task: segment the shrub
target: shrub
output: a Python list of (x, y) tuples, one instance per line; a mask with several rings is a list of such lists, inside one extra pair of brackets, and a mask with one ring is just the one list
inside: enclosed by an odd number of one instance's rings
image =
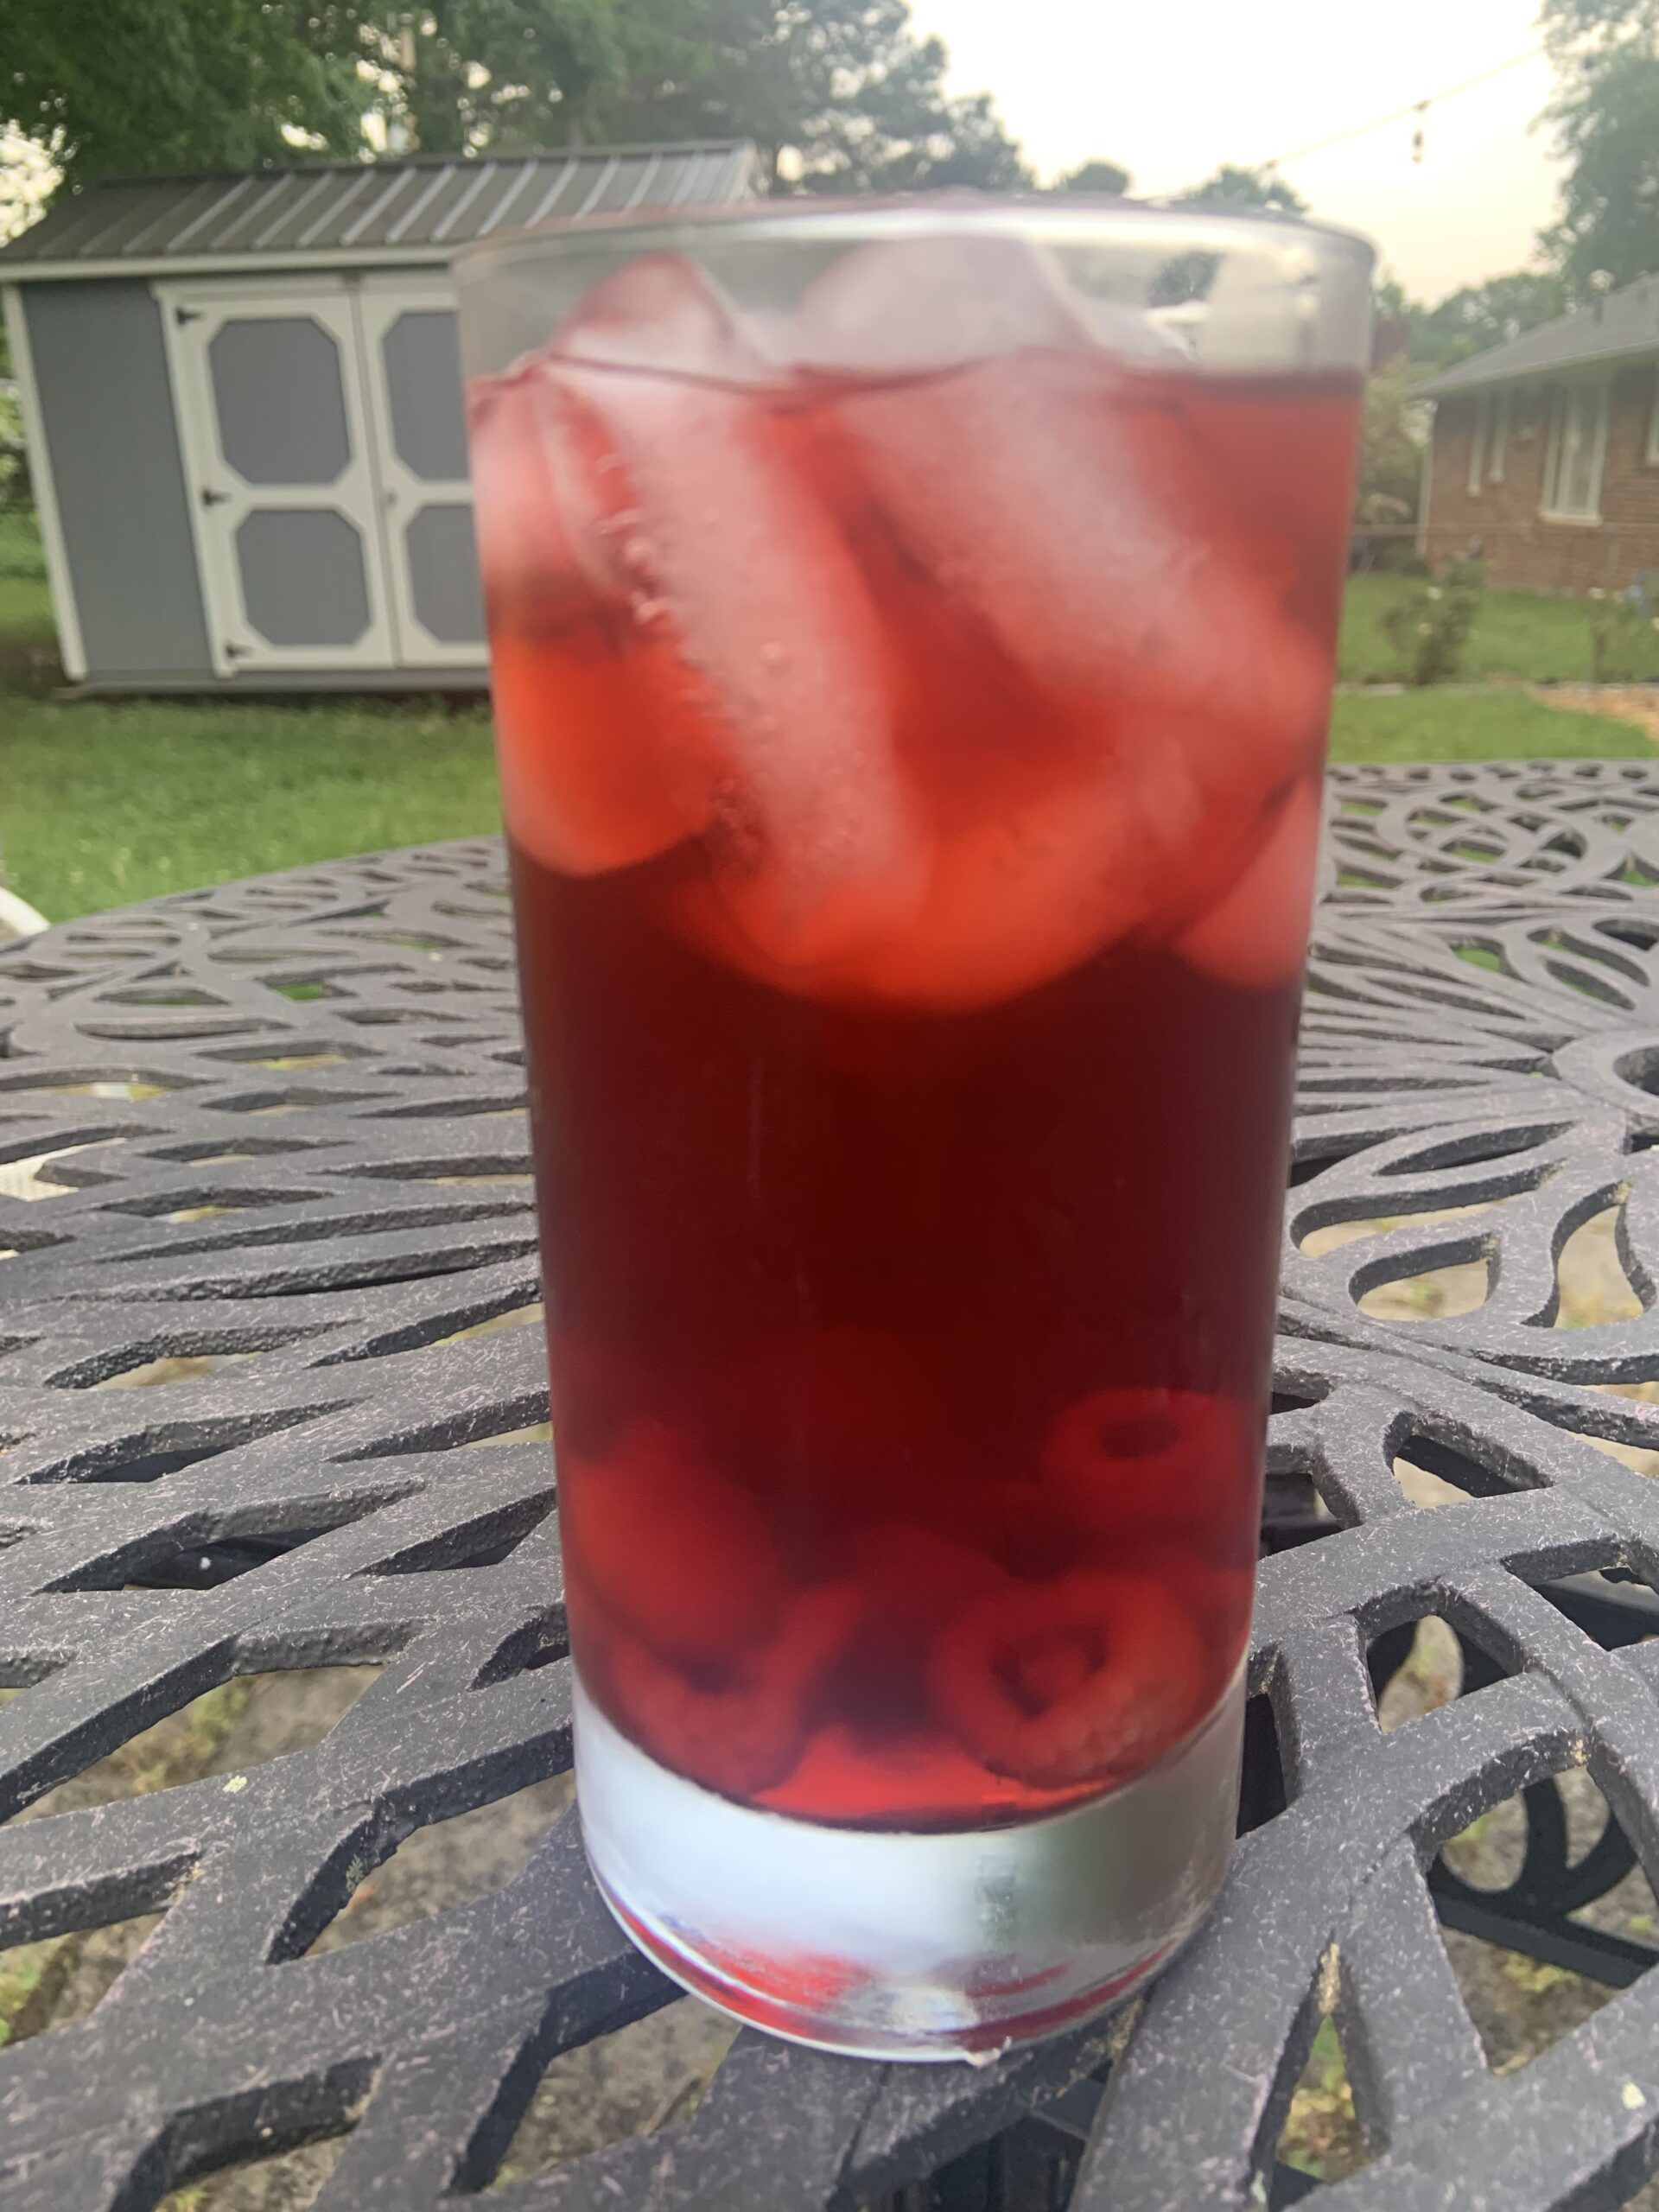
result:
[(1484, 571), (1480, 562), (1464, 558), (1449, 563), (1440, 582), (1427, 583), (1388, 611), (1382, 624), (1387, 635), (1402, 656), (1404, 680), (1416, 687), (1453, 680), (1461, 671), (1465, 653), (1484, 592)]
[(1617, 600), (1598, 591), (1590, 594), (1590, 659), (1592, 681), (1598, 683), (1651, 680), (1659, 664), (1659, 620), (1646, 596), (1635, 590)]
[(1372, 554), (1370, 565), (1374, 573), (1400, 575), (1426, 580), (1432, 575), (1428, 565), (1414, 543), (1406, 540), (1393, 540), (1379, 544)]

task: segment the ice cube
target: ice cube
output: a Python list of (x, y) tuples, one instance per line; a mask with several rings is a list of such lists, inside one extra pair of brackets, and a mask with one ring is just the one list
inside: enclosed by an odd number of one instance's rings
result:
[[(846, 995), (960, 1012), (987, 1006), (1054, 979), (1131, 930), (1153, 909), (1165, 886), (1165, 854), (1144, 828), (1148, 808), (1139, 790), (1151, 772), (1160, 730), (1142, 721), (1140, 744), (1127, 742), (1123, 758), (1107, 770), (1058, 778), (1023, 798), (985, 805), (939, 839), (926, 897), (912, 922), (874, 949), (849, 982)], [(1199, 827), (1195, 809), (1171, 842)]]
[(1152, 385), (1083, 352), (991, 359), (936, 381), (849, 395), (841, 407), (881, 506), (930, 572), (973, 606), (1012, 656), (1094, 722), (1109, 753), (1114, 723), (1127, 703), (1183, 715), (1188, 765), (1199, 779), (1233, 797), (1253, 786), (1268, 795), (1321, 725), (1328, 671), (1316, 647), (1291, 624), (1233, 523), (1215, 480), (1217, 464), (1194, 440), (1165, 378)]
[[(650, 589), (652, 620), (671, 632), (707, 720), (708, 743), (727, 770), (720, 804), (728, 834), (715, 895), (764, 966), (809, 970), (894, 927), (920, 899), (926, 859), (895, 764), (884, 639), (863, 579), (836, 521), (792, 463), (776, 392), (756, 389), (771, 370), (727, 304), (690, 264), (657, 256), (599, 286), (558, 335), (561, 374), (605, 426), (632, 486), (629, 558)], [(638, 363), (671, 361), (677, 374), (639, 373)], [(614, 366), (626, 348), (633, 367)]]
[(992, 234), (958, 234), (882, 241), (847, 252), (807, 289), (798, 312), (788, 352), (801, 365), (869, 378), (937, 371), (1027, 349), (1073, 349), (1099, 345), (1124, 359), (1179, 365), (1185, 352), (1148, 316), (1124, 304), (1087, 297), (1071, 286), (1058, 256), (1029, 240)]
[(1319, 788), (1311, 779), (1299, 782), (1282, 803), (1248, 863), (1217, 901), (1174, 940), (1173, 950), (1191, 965), (1224, 981), (1262, 988), (1291, 981), (1299, 974), (1305, 958), (1321, 817)]
[(476, 380), (467, 392), (471, 465), (480, 563), (493, 614), (517, 626), (543, 632), (561, 626), (592, 592), (618, 595), (623, 582), (607, 559), (596, 529), (602, 518), (590, 458), (577, 448), (582, 429), (571, 415), (569, 400), (541, 359), (532, 359), (499, 378)]
[(1297, 225), (1288, 222), (1271, 232), (1257, 228), (1247, 241), (1237, 237), (1223, 254), (1196, 330), (1196, 356), (1205, 367), (1259, 369), (1297, 359), (1332, 361), (1348, 357), (1356, 331), (1368, 327), (1370, 270), (1363, 257), (1313, 249)]
[[(1140, 922), (1178, 912), (1185, 880), (1198, 893), (1280, 788), (1318, 755), (1330, 680), (1329, 653), (1286, 613), (1287, 576), (1273, 573), (1229, 507), (1223, 454), (1206, 452), (1188, 420), (1204, 386), (1147, 327), (1167, 374), (1124, 361), (1128, 343), (1102, 342), (1099, 314), (1073, 311), (1034, 257), (1009, 241), (967, 241), (948, 251), (925, 241), (873, 247), (845, 258), (803, 306), (803, 329), (860, 334), (899, 316), (911, 329), (938, 321), (954, 347), (976, 336), (982, 355), (946, 375), (849, 386), (837, 408), (877, 503), (912, 558), (963, 617), (983, 626), (1042, 696), (1069, 778), (978, 823), (942, 859), (921, 928), (887, 972), (884, 988), (931, 995), (931, 972), (954, 1004), (996, 996), (1024, 965), (1035, 982)], [(942, 966), (957, 926), (970, 933), (947, 986)], [(976, 979), (981, 958), (995, 959), (1000, 975)]]
[(677, 662), (632, 620), (626, 550), (628, 488), (598, 424), (541, 356), (469, 392), (472, 463), (481, 563), (490, 616), (493, 690), (506, 822), (516, 839), (544, 863), (577, 874), (596, 873), (650, 859), (702, 827), (710, 813), (712, 769), (684, 730), (677, 697), (685, 689)]
[(849, 371), (862, 376), (915, 372), (991, 357), (1022, 346), (1074, 346), (1087, 341), (1084, 321), (1052, 257), (1017, 238), (958, 234), (885, 241), (856, 248), (842, 256), (807, 289), (797, 316), (793, 340), (794, 359), (816, 369)]
[(742, 386), (772, 383), (779, 373), (775, 355), (764, 341), (760, 326), (741, 317), (729, 297), (694, 262), (680, 255), (659, 251), (631, 260), (588, 291), (554, 335), (551, 349), (565, 361)]

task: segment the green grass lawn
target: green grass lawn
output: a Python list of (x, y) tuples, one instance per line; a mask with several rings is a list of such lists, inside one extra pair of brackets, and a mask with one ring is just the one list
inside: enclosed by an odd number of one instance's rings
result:
[[(1463, 674), (1471, 682), (1491, 676), (1510, 676), (1532, 682), (1588, 682), (1591, 678), (1591, 609), (1586, 601), (1516, 592), (1486, 594), (1471, 637)], [(1402, 657), (1381, 627), (1385, 611), (1421, 587), (1412, 579), (1385, 575), (1351, 578), (1345, 601), (1339, 652), (1339, 677), (1345, 682), (1394, 682), (1402, 677)], [(1647, 679), (1659, 679), (1659, 632), (1654, 633), (1646, 665), (1632, 671)]]
[(54, 920), (165, 893), (386, 847), (494, 831), (499, 816), (487, 709), (480, 703), (452, 709), (437, 701), (310, 700), (293, 705), (205, 699), (60, 702), (37, 694), (39, 649), (54, 637), (43, 561), (31, 524), (0, 515), (0, 853), (10, 887)]
[(1656, 758), (1656, 747), (1637, 729), (1601, 715), (1569, 712), (1546, 705), (1518, 690), (1496, 687), (1479, 692), (1425, 690), (1386, 696), (1342, 694), (1335, 700), (1332, 728), (1332, 759), (1339, 761), (1467, 760), (1534, 758)]
[[(452, 709), (431, 699), (389, 702), (322, 699), (294, 705), (222, 700), (57, 701), (40, 694), (53, 677), (41, 653), (53, 634), (38, 541), (19, 517), (0, 517), (0, 849), (11, 887), (54, 920), (180, 889), (364, 851), (494, 830), (499, 818), (486, 711), (481, 704)], [(1393, 696), (1343, 695), (1335, 703), (1332, 753), (1338, 760), (1653, 756), (1655, 748), (1637, 731), (1605, 718), (1552, 709), (1512, 689), (1427, 690)], [(1587, 616), (1582, 605), (1497, 594), (1484, 607), (1474, 656), (1485, 671), (1579, 676)], [(1397, 578), (1360, 578), (1351, 587), (1344, 633), (1344, 674), (1391, 675), (1393, 659), (1377, 626), (1382, 607), (1410, 585)]]
[(364, 851), (495, 830), (499, 822), (487, 715), (481, 705), (452, 712), (430, 702), (409, 707), (328, 702), (292, 708), (215, 702), (53, 702), (0, 693), (0, 846), (12, 887), (54, 920), (176, 890)]
[(17, 512), (0, 512), (0, 650), (53, 643), (54, 627), (45, 575), (44, 560), (33, 518)]

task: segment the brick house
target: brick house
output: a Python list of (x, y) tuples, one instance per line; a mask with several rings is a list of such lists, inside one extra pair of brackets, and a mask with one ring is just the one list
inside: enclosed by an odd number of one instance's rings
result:
[(1644, 574), (1659, 580), (1659, 276), (1645, 278), (1586, 308), (1464, 361), (1419, 386), (1417, 396), (1434, 402), (1433, 435), (1427, 459), (1418, 543), (1433, 566), (1478, 545), (1485, 555), (1489, 582), (1500, 588), (1561, 593), (1623, 589)]

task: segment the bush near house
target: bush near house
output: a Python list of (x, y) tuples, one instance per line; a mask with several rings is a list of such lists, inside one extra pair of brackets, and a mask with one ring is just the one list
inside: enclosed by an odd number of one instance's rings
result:
[(1382, 630), (1399, 654), (1406, 680), (1417, 687), (1451, 681), (1461, 674), (1468, 642), (1481, 606), (1484, 582), (1478, 563), (1464, 561), (1450, 563), (1439, 581), (1427, 582), (1389, 607), (1382, 615)]
[[(1503, 676), (1531, 683), (1585, 683), (1597, 680), (1595, 630), (1599, 615), (1618, 602), (1487, 589), (1474, 619), (1462, 663), (1462, 676), (1470, 681)], [(1338, 671), (1340, 680), (1351, 683), (1389, 683), (1408, 680), (1404, 657), (1385, 626), (1389, 612), (1423, 588), (1408, 577), (1373, 575), (1350, 578), (1343, 620)], [(1609, 656), (1608, 681), (1659, 681), (1659, 634), (1640, 616), (1620, 639), (1617, 672)]]

